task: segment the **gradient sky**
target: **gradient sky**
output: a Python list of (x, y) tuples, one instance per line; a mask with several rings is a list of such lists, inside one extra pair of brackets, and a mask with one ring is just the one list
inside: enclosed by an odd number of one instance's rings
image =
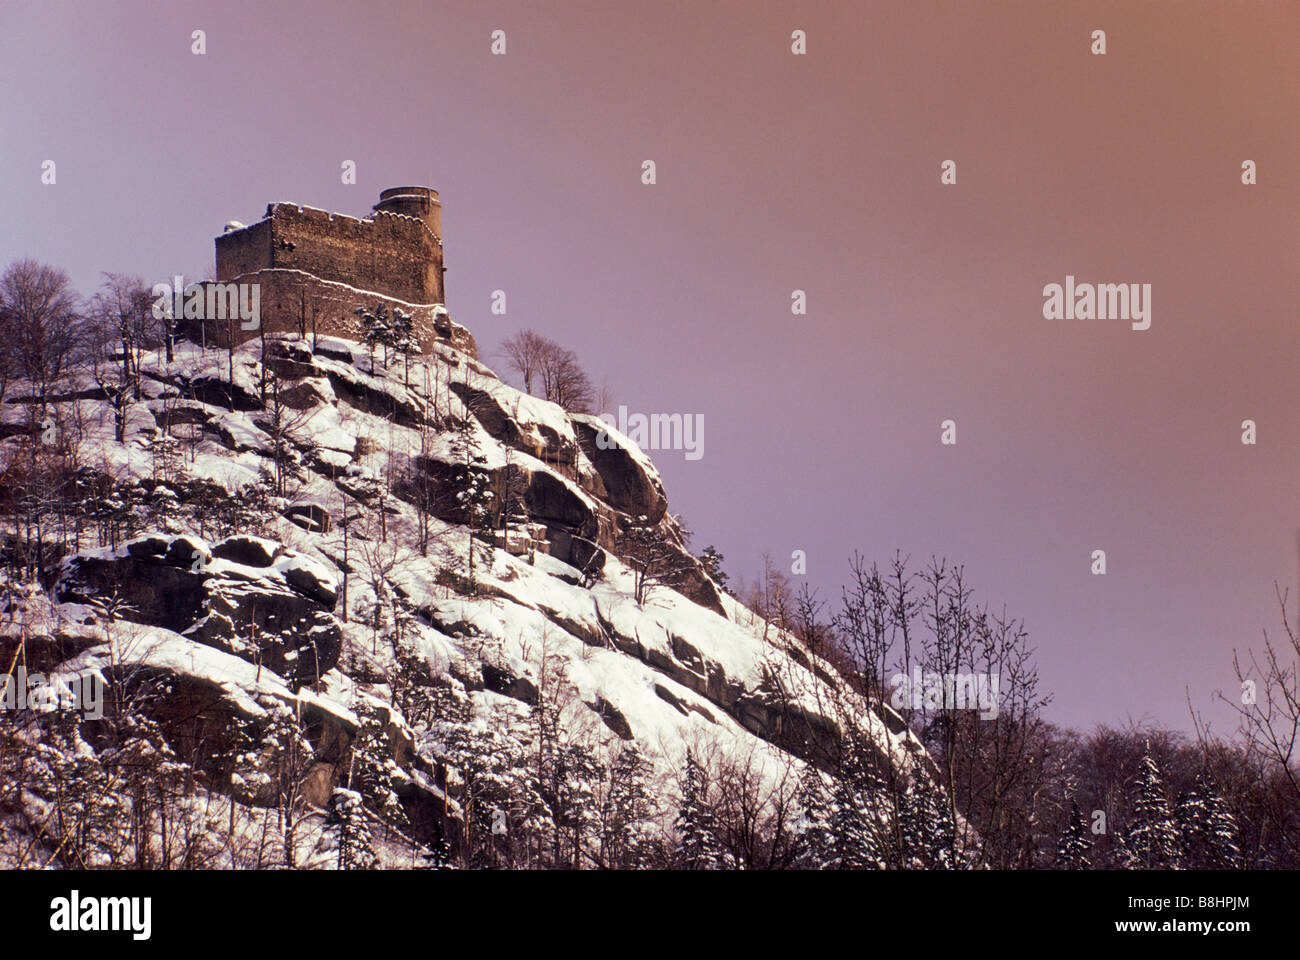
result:
[[(1028, 621), (1057, 721), (1081, 727), (1142, 717), (1186, 728), (1185, 687), (1199, 709), (1233, 683), (1231, 653), (1278, 623), (1272, 583), (1296, 584), (1300, 496), (1297, 59), (1300, 4), (1287, 2), (511, 3), (0, 3), (0, 264), (24, 255), (63, 266), (87, 294), (103, 270), (202, 277), (226, 220), (254, 221), (276, 199), (364, 216), (383, 187), (425, 182), (442, 192), (449, 312), (476, 335), (487, 359), (508, 332), (530, 326), (570, 346), (632, 411), (704, 414), (704, 459), (655, 452), (675, 511), (726, 554), (733, 576), (754, 576), (763, 550), (782, 561), (805, 549), (812, 582), (834, 595), (854, 549), (883, 562), (898, 547), (920, 562), (935, 554), (963, 563), (979, 597)], [(1082, 281), (1152, 283), (1153, 327), (1136, 333), (1124, 321), (1044, 321), (1041, 288), (1070, 274)], [(939, 423), (957, 420), (958, 445), (939, 445)], [(807, 30), (809, 55), (790, 55), (790, 32)], [(790, 292), (807, 290), (809, 315), (791, 316)], [(491, 290), (508, 292), (508, 316), (489, 313)], [(1090, 552), (1106, 549), (1109, 574), (1090, 575)], [(1258, 421), (1259, 445), (1239, 443), (1244, 418)], [(506, 30), (507, 56), (489, 55), (489, 33)], [(958, 185), (939, 185), (942, 160), (957, 161)], [(1091, 30), (1106, 30), (1108, 54), (1089, 54)], [(1240, 184), (1242, 160), (1257, 161), (1259, 185)], [(358, 185), (340, 184), (342, 161), (357, 161)], [(656, 160), (658, 184), (640, 184), (642, 160)], [(190, 53), (192, 30), (206, 30), (207, 55)], [(57, 185), (39, 183), (45, 159), (57, 161)]]

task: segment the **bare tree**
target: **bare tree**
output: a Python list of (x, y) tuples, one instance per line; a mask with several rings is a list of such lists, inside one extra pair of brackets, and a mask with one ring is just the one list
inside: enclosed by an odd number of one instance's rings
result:
[(532, 394), (534, 381), (539, 384), (541, 397), (557, 404), (572, 412), (590, 412), (596, 397), (590, 378), (582, 368), (574, 352), (531, 330), (523, 330), (504, 341), (501, 348), (511, 368), (523, 378), (525, 391)]
[(592, 404), (593, 408), (592, 412), (607, 412), (613, 410), (615, 403), (615, 396), (607, 381), (602, 379), (600, 386), (596, 390), (594, 399)]
[(835, 615), (834, 624), (840, 644), (845, 647), (851, 662), (863, 675), (863, 691), (879, 697), (885, 694), (885, 681), (893, 638), (890, 631), (892, 604), (885, 578), (875, 563), (868, 568), (860, 554), (855, 553), (850, 563), (851, 577), (849, 585), (843, 588), (840, 610)]
[(349, 622), (349, 588), (351, 568), (350, 545), (354, 537), (351, 533), (351, 528), (365, 517), (359, 507), (354, 509), (352, 497), (345, 490), (340, 490), (340, 499), (341, 511), (337, 526), (341, 535), (342, 554), (339, 566), (343, 574), (340, 602), (341, 617), (344, 623)]
[(594, 397), (594, 392), (589, 377), (581, 367), (573, 351), (557, 347), (546, 356), (542, 369), (545, 398), (556, 403), (568, 411), (578, 413), (590, 413)]
[(372, 654), (377, 656), (378, 634), (384, 624), (386, 613), (395, 630), (395, 637), (400, 641), (401, 631), (400, 596), (395, 587), (393, 578), (412, 557), (411, 551), (396, 540), (387, 540), (374, 536), (374, 530), (365, 531), (367, 535), (356, 538), (363, 562), (362, 571), (374, 597), (371, 610)]
[(789, 754), (778, 758), (762, 757), (751, 747), (728, 754), (706, 756), (712, 793), (710, 805), (717, 818), (718, 839), (730, 862), (737, 869), (777, 869), (790, 866), (796, 834), (792, 830), (799, 772)]
[(1234, 710), (1238, 717), (1240, 735), (1252, 752), (1265, 759), (1295, 800), (1300, 800), (1300, 771), (1296, 762), (1300, 759), (1300, 630), (1290, 623), (1288, 610), (1289, 592), (1275, 585), (1282, 626), (1282, 635), (1280, 641), (1265, 631), (1262, 651), (1249, 650), (1244, 657), (1234, 650), (1233, 667), (1240, 685), (1237, 697), (1220, 694), (1220, 698)]
[(91, 357), (93, 378), (114, 410), (114, 438), (119, 443), (124, 443), (130, 397), (130, 379), (129, 368), (126, 361), (119, 365), (107, 343), (99, 343), (94, 347)]
[(6, 306), (4, 300), (0, 298), (0, 404), (3, 404), (9, 382), (21, 374), (17, 361), (16, 353), (9, 346), (14, 340), (17, 323), (13, 314)]
[(94, 326), (95, 339), (100, 342), (114, 341), (120, 345), (123, 371), (122, 382), (131, 384), (136, 400), (141, 398), (140, 357), (150, 337), (151, 297), (141, 278), (105, 272), (100, 290), (87, 303), (87, 319)]
[(511, 369), (520, 374), (523, 379), (525, 392), (532, 394), (533, 390), (533, 382), (541, 365), (543, 356), (551, 345), (551, 341), (531, 330), (521, 330), (502, 342), (501, 350), (507, 359)]
[(320, 408), (295, 409), (284, 402), (284, 390), (281, 377), (273, 372), (268, 377), (271, 395), (267, 409), (267, 418), (258, 424), (271, 437), (275, 492), (276, 496), (288, 496), (288, 480), (295, 471), (298, 458), (296, 451), (300, 449), (309, 449), (314, 445), (308, 424)]
[(789, 628), (790, 598), (793, 592), (788, 578), (773, 562), (770, 554), (765, 552), (762, 556), (763, 572), (760, 579), (744, 588), (744, 603), (763, 620), (763, 641), (767, 642), (769, 629), (773, 627), (781, 631)]
[(296, 699), (291, 707), (281, 705), (278, 711), (273, 713), (267, 727), (264, 743), (271, 751), (277, 815), (282, 837), (284, 864), (292, 870), (296, 865), (298, 831), (309, 812), (306, 796), (308, 780), (315, 758), (311, 744), (305, 734), (302, 722), (302, 701)]
[(50, 391), (68, 371), (74, 360), (76, 348), (80, 343), (80, 316), (77, 298), (64, 271), (29, 259), (21, 259), (12, 263), (0, 277), (0, 315), (4, 316), (7, 336), (0, 347), (8, 359), (5, 364), (30, 382), (40, 406), (40, 415), (44, 418)]
[(427, 556), (431, 534), (431, 529), (437, 496), (437, 486), (430, 474), (428, 466), (434, 443), (436, 425), (432, 422), (435, 404), (431, 391), (429, 366), (424, 364), (425, 394), (428, 404), (425, 415), (419, 420), (419, 449), (417, 457), (407, 457), (407, 483), (417, 520), (417, 545), (421, 556)]
[(645, 515), (634, 519), (620, 534), (617, 541), (617, 549), (620, 557), (632, 570), (634, 577), (634, 594), (637, 604), (644, 605), (654, 589), (659, 586), (674, 587), (692, 567), (689, 556), (681, 545), (665, 529), (665, 524), (651, 524)]

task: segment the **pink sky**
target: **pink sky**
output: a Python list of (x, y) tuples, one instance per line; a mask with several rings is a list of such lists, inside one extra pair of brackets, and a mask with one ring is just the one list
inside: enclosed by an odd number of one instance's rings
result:
[[(1186, 727), (1185, 687), (1199, 708), (1233, 682), (1231, 654), (1277, 624), (1272, 582), (1297, 583), (1300, 472), (1296, 47), (1300, 9), (1294, 2), (707, 3), (4, 4), (0, 17), (0, 264), (27, 255), (65, 267), (87, 294), (105, 269), (161, 278), (202, 275), (226, 220), (254, 221), (274, 199), (364, 215), (385, 186), (425, 182), (442, 192), (449, 309), (489, 354), (509, 331), (530, 326), (570, 346), (632, 411), (704, 414), (705, 457), (655, 452), (674, 508), (745, 577), (767, 550), (779, 561), (805, 549), (813, 582), (833, 594), (854, 548), (883, 562), (898, 547), (920, 562), (935, 554), (963, 563), (981, 598), (1028, 621), (1057, 720), (1079, 726), (1144, 717)], [(1124, 320), (1044, 320), (1042, 288), (1069, 275), (1081, 281), (1151, 283), (1152, 329), (1135, 333)], [(939, 445), (939, 422), (957, 420), (958, 445)], [(809, 55), (790, 55), (790, 32), (807, 30)], [(807, 290), (809, 315), (791, 316), (790, 292)], [(1238, 442), (1244, 418), (1258, 421), (1258, 446)], [(489, 33), (506, 30), (507, 56), (490, 56)], [(1107, 550), (1108, 575), (1089, 574), (1092, 550)], [(958, 185), (939, 185), (939, 164), (956, 160)], [(508, 316), (488, 312), (493, 289), (507, 291)], [(1089, 53), (1091, 30), (1107, 31), (1107, 55)], [(1240, 184), (1242, 160), (1258, 163), (1258, 185)], [(340, 184), (342, 161), (357, 161), (358, 185)], [(57, 185), (40, 185), (43, 160), (57, 161)], [(640, 184), (642, 160), (657, 162), (658, 184)], [(192, 30), (206, 30), (207, 55), (190, 53)]]

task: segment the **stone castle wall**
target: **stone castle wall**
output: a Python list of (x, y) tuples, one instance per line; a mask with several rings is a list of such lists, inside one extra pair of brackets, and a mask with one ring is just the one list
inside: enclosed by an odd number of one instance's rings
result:
[(326, 280), (335, 281), (411, 303), (430, 304), (445, 302), (442, 280), (442, 244), (422, 218), (377, 209), (371, 218), (359, 219), (287, 203), (270, 204), (264, 219), (247, 227), (230, 231), (216, 238), (217, 279), (224, 282), (261, 269), (299, 269)]
[[(412, 315), (416, 335), (426, 355), (439, 342), (478, 358), (476, 342), (468, 330), (451, 321), (441, 305), (413, 303), (320, 278), (304, 271), (277, 268), (247, 272), (223, 282), (256, 283), (259, 287), (260, 322), (267, 332), (301, 332), (359, 340), (362, 332), (360, 320), (354, 312), (358, 306), (370, 310), (382, 302), (392, 311), (396, 306)], [(178, 320), (178, 333), (195, 342), (226, 347), (232, 331), (237, 344), (258, 337), (259, 330), (242, 330), (240, 320)]]
[[(289, 203), (270, 203), (262, 221), (229, 230), (216, 238), (217, 283), (257, 283), (260, 289), (261, 323), (268, 332), (304, 331), (359, 339), (362, 327), (354, 312), (358, 306), (372, 309), (380, 302), (413, 315), (417, 335), (426, 353), (438, 341), (477, 356), (473, 337), (434, 306), (444, 304), (441, 208), (437, 192), (427, 187), (398, 187), (383, 191), (371, 217), (361, 219)], [(259, 334), (216, 319), (180, 321), (177, 327), (189, 338), (225, 346), (232, 333), (238, 343)]]

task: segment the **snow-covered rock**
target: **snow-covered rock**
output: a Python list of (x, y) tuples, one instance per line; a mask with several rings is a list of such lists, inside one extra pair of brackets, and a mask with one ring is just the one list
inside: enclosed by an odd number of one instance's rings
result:
[[(413, 838), (423, 842), (451, 831), (464, 783), (436, 726), (417, 713), (419, 691), (454, 691), (468, 712), (467, 728), (526, 740), (540, 704), (554, 698), (567, 737), (606, 753), (633, 742), (666, 781), (682, 766), (686, 751), (749, 757), (772, 784), (806, 762), (824, 765), (850, 724), (891, 764), (904, 765), (921, 747), (889, 708), (862, 699), (821, 659), (723, 594), (683, 547), (658, 471), (636, 444), (592, 416), (575, 415), (509, 387), (479, 361), (448, 346), (407, 363), (337, 338), (270, 337), (264, 367), (256, 340), (237, 348), (233, 357), (181, 343), (171, 365), (158, 353), (147, 357), (142, 370), (154, 388), (131, 406), (127, 443), (117, 443), (107, 402), (81, 399), (80, 462), (99, 468), (112, 491), (97, 526), (86, 524), (50, 583), (50, 598), (26, 597), (22, 632), (48, 664), (107, 670), (112, 683), (129, 675), (113, 636), (135, 631), (130, 663), (174, 684), (175, 698), (156, 707), (161, 719), (184, 724), (199, 766), (211, 772), (213, 790), (231, 788), (217, 757), (244, 721), (264, 722), (282, 708), (306, 718), (319, 764), (311, 781), (323, 804), (347, 773), (364, 714), (379, 713)], [(675, 590), (660, 586), (638, 604), (632, 570), (619, 559), (620, 534), (634, 521), (653, 524), (687, 567)], [(484, 476), (498, 504), (513, 483), (512, 526), (471, 538), (462, 484), (468, 470)], [(173, 461), (159, 459), (158, 440), (178, 423), (192, 426)], [(0, 659), (12, 655), (20, 641), (18, 618), (0, 619)], [(240, 802), (266, 802), (251, 786)]]

